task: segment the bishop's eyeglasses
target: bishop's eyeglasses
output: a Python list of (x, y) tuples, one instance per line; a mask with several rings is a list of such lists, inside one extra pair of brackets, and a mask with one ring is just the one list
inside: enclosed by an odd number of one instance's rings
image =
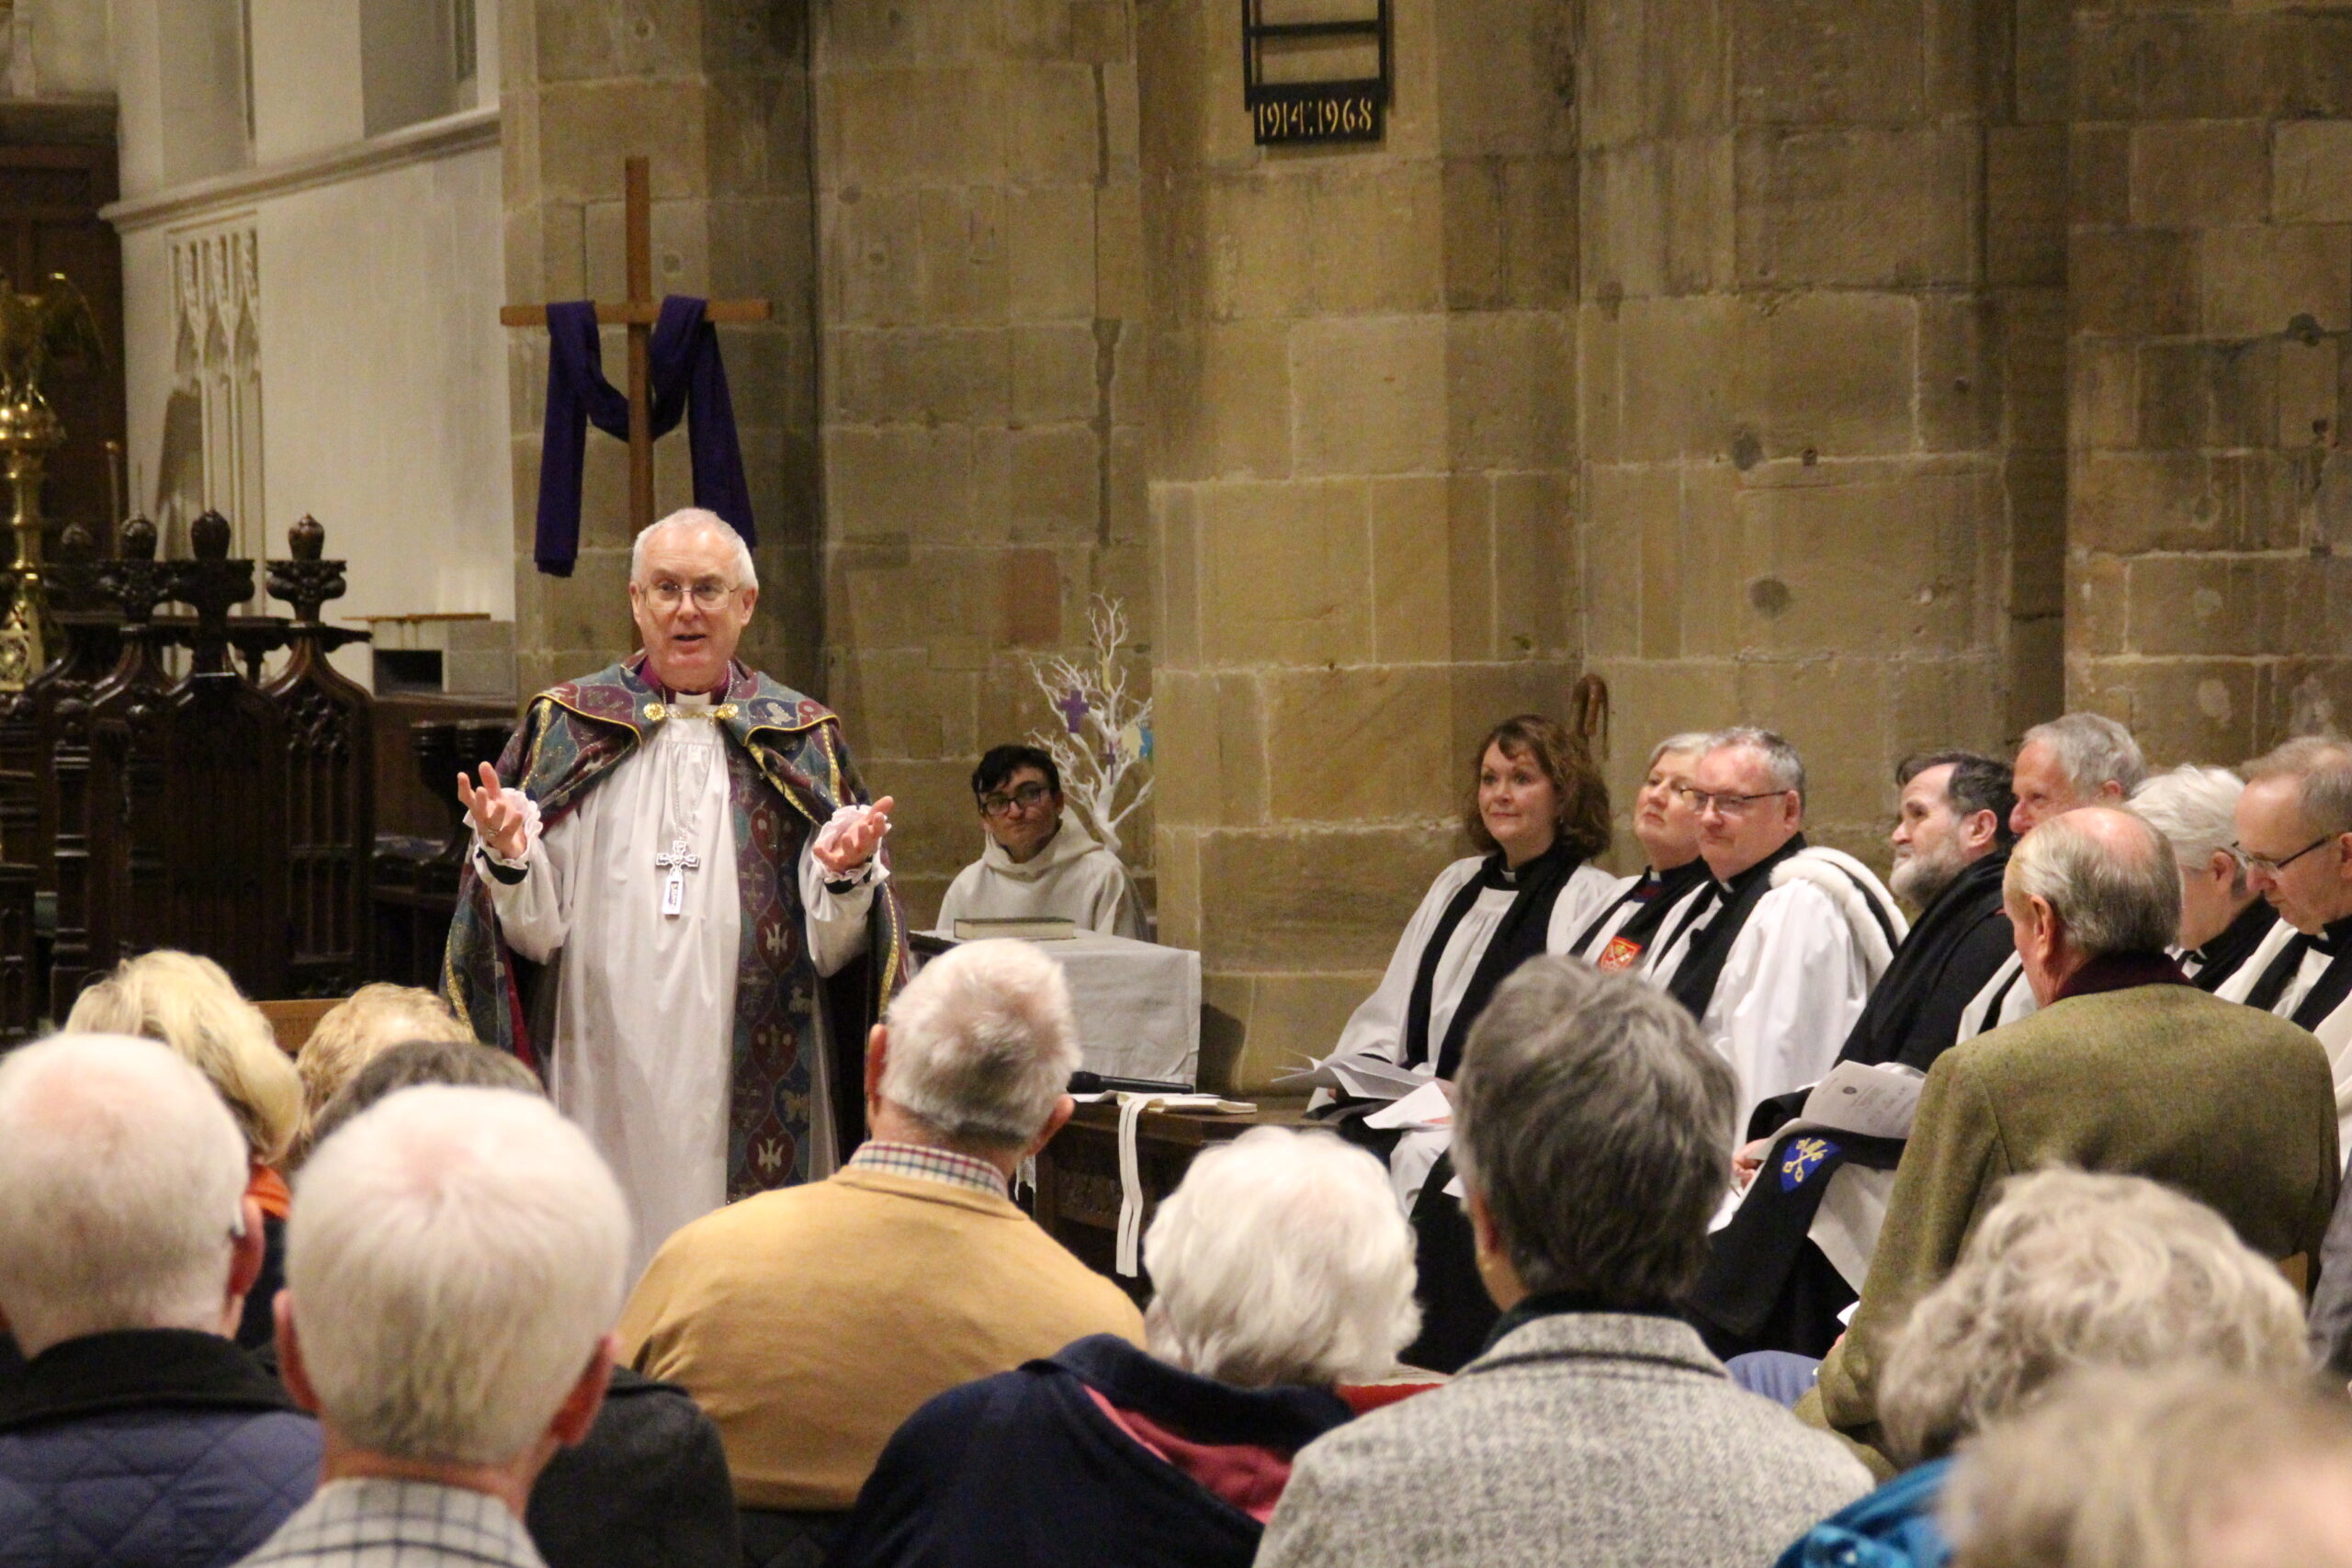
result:
[(645, 592), (655, 603), (664, 608), (675, 608), (685, 597), (691, 597), (696, 606), (706, 611), (716, 610), (735, 590), (734, 586), (716, 580), (705, 580), (687, 586), (670, 579), (659, 579), (645, 586)]
[(2274, 859), (2246, 851), (2242, 845), (2233, 845), (2232, 849), (2248, 871), (2276, 876), (2288, 866), (2336, 838), (2336, 834), (2325, 834), (2284, 858)]
[(1031, 782), (1010, 793), (1001, 791), (983, 795), (979, 802), (982, 812), (989, 817), (1003, 817), (1017, 807), (1024, 810), (1034, 807), (1052, 793), (1045, 784)]

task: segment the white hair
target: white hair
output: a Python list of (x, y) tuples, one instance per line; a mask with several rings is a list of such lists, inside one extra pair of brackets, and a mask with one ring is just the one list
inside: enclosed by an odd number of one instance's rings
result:
[(645, 547), (655, 536), (670, 531), (707, 530), (715, 532), (732, 547), (736, 589), (756, 589), (759, 585), (752, 554), (740, 534), (722, 516), (707, 509), (688, 507), (673, 513), (640, 530), (633, 542), (630, 561), (630, 581), (641, 581)]
[[(2186, 763), (2146, 778), (2131, 793), (2128, 807), (2165, 835), (2183, 866), (2203, 874), (2214, 852), (2227, 852), (2237, 861), (2234, 810), (2245, 783), (2227, 769)], [(2244, 893), (2244, 865), (2241, 862), (2233, 886), (2233, 895)]]
[[(2180, 918), (2182, 882), (2177, 855), (2164, 833), (2145, 818), (2114, 807), (2086, 807), (2066, 812), (2038, 824), (2019, 840), (2004, 873), (2004, 904), (2022, 910), (2032, 897), (2041, 897), (2061, 920), (2075, 948), (2086, 956), (2164, 950), (2176, 940)], [(2136, 845), (2110, 844), (2092, 829), (2102, 815), (2128, 823), (2141, 839)]]
[(1745, 750), (1758, 753), (1773, 790), (1797, 793), (1802, 802), (1806, 791), (1806, 774), (1800, 756), (1793, 745), (1777, 732), (1752, 727), (1735, 727), (1707, 736), (1707, 750)]
[(2021, 738), (2020, 748), (2039, 743), (2049, 748), (2079, 799), (2086, 802), (2096, 797), (2106, 783), (2115, 783), (2127, 797), (2148, 773), (2142, 750), (2129, 729), (2112, 717), (2092, 712), (2073, 712), (2028, 729)]
[(1645, 765), (1645, 773), (1655, 768), (1661, 758), (1669, 754), (1702, 755), (1713, 746), (1716, 738), (1713, 732), (1692, 731), (1669, 735), (1654, 746)]
[(2140, 1368), (2197, 1364), (2225, 1371), (2294, 1375), (2306, 1360), (2302, 1304), (2277, 1265), (2245, 1247), (2218, 1213), (2144, 1178), (2050, 1169), (2008, 1179), (1950, 1276), (1919, 1302), (1887, 1358), (1880, 1396), (1881, 1416), (1897, 1455), (1917, 1461), (1939, 1455), (1995, 1418), (2014, 1415), (2065, 1370), (2089, 1366)]
[(1197, 1156), (1174, 1192), (1161, 1203), (1144, 1241), (1145, 1262), (1157, 1292), (1146, 1314), (1148, 1345), (1156, 1357), (1203, 1376), (1251, 1387), (1290, 1383), (1321, 1386), (1385, 1375), (1418, 1329), (1413, 1236), (1378, 1160), (1327, 1134), (1263, 1127)]
[(1010, 939), (965, 943), (925, 964), (887, 1010), (888, 1056), (878, 1092), (945, 1138), (992, 1147), (1023, 1147), (1039, 1134), (1080, 1063), (1079, 1038), (1062, 969), (1031, 944)]
[(235, 1121), (204, 1075), (177, 1054), (153, 1042), (110, 1034), (61, 1036), (24, 1047), (0, 1061), (0, 1307), (28, 1357), (63, 1340), (112, 1330), (166, 1327), (218, 1332), (226, 1301), (233, 1232), (243, 1228), (242, 1199), (248, 1182), (248, 1149)]
[(401, 1090), (357, 1117), (321, 1145), (300, 1174), (288, 1236), (287, 1279), (302, 1362), (327, 1421), (341, 1438), (365, 1450), (417, 1461), (504, 1464), (539, 1438), (617, 1316), (623, 1294), (631, 1222), (616, 1181), (582, 1134), (541, 1100), (506, 1090), (432, 1086)]
[(2282, 775), (2295, 777), (2301, 784), (2298, 800), (2301, 812), (2312, 831), (2332, 834), (2352, 831), (2352, 745), (2330, 737), (2295, 738), (2245, 764), (2245, 773), (2248, 783)]

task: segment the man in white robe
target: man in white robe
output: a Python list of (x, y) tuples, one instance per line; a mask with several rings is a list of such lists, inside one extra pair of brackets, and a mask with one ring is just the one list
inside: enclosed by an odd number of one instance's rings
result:
[[(648, 528), (633, 553), (630, 592), (643, 657), (540, 696), (503, 761), (526, 788), (504, 788), (494, 767), (458, 785), (476, 832), (464, 911), (451, 936), (450, 996), (483, 1038), (538, 1058), (557, 1105), (589, 1133), (629, 1197), (639, 1266), (673, 1230), (746, 1192), (828, 1175), (854, 1141), (855, 1122), (840, 1111), (863, 1086), (833, 1058), (863, 1048), (863, 1029), (833, 1018), (822, 984), (870, 953), (881, 959), (877, 998), (897, 983), (897, 923), (879, 849), (891, 801), (863, 806), (831, 714), (733, 663), (733, 650), (758, 599), (750, 551), (712, 513), (686, 511)], [(551, 1027), (537, 1048), (511, 959), (553, 967)]]
[(1831, 849), (1807, 847), (1803, 837), (1804, 773), (1795, 749), (1770, 730), (1736, 728), (1721, 732), (1696, 769), (1689, 794), (1700, 822), (1701, 852), (1714, 880), (1713, 901), (1668, 936), (1668, 945), (1644, 972), (1686, 1005), (1741, 1080), (1736, 1126), (1744, 1130), (1758, 1102), (1815, 1081), (1827, 1072), (1907, 928), (1893, 897), (1861, 863)]
[(936, 930), (952, 937), (956, 919), (1069, 919), (1080, 931), (1142, 940), (1140, 905), (1121, 861), (1067, 814), (1057, 769), (1050, 754), (1036, 747), (1001, 744), (984, 754), (970, 781), (986, 841), (981, 859), (962, 869), (943, 899)]

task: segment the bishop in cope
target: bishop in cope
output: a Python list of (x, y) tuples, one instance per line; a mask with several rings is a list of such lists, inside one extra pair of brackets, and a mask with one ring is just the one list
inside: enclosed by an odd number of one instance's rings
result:
[(445, 990), (481, 1038), (512, 1051), (542, 1071), (557, 1106), (585, 1130), (616, 1174), (632, 1207), (639, 1267), (673, 1230), (740, 1196), (825, 1176), (863, 1138), (862, 1056), (866, 1029), (904, 977), (903, 921), (880, 850), (892, 801), (866, 802), (833, 713), (733, 659), (759, 595), (750, 550), (716, 513), (687, 509), (646, 528), (633, 548), (628, 594), (643, 650), (621, 663), (537, 694), (497, 765), (457, 783), (474, 832), (446, 962)]

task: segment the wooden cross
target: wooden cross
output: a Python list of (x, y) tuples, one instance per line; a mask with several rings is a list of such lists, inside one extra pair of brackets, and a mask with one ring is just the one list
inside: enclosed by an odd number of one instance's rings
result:
[[(653, 522), (653, 470), (649, 357), (650, 336), (662, 306), (651, 287), (650, 160), (642, 155), (625, 159), (626, 300), (594, 304), (599, 325), (626, 325), (628, 337), (628, 395), (629, 405), (629, 524), (632, 536)], [(766, 299), (708, 300), (703, 315), (707, 321), (721, 323), (763, 322), (772, 317), (772, 303)], [(500, 324), (511, 327), (546, 327), (546, 306), (507, 305), (500, 309)]]

